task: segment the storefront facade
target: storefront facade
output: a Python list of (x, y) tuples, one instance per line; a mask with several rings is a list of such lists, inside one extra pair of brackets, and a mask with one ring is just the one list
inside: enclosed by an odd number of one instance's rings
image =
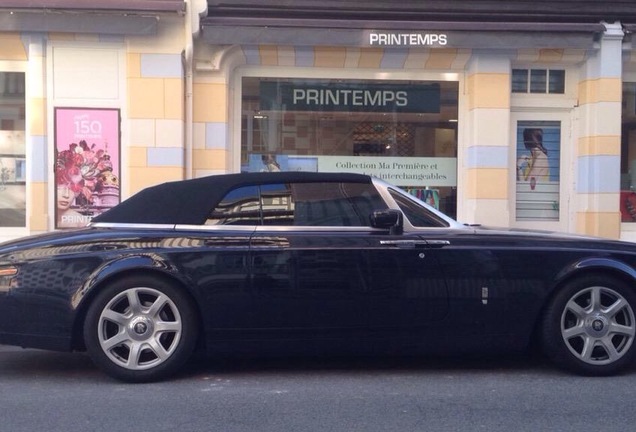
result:
[[(475, 14), (467, 21), (468, 4), (444, 17), (438, 9), (435, 22), (421, 7), (421, 20), (404, 19), (404, 14), (383, 11), (380, 2), (365, 2), (366, 12), (349, 21), (329, 12), (310, 18), (300, 13), (287, 20), (265, 14), (261, 19), (241, 17), (218, 1), (217, 16), (211, 8), (202, 23), (202, 39), (208, 55), (197, 55), (197, 77), (213, 77), (224, 83), (230, 108), (227, 119), (229, 163), (232, 171), (262, 169), (274, 156), (281, 162), (273, 169), (343, 170), (370, 173), (401, 186), (462, 221), (501, 226), (548, 229), (627, 239), (632, 235), (629, 224), (621, 222), (620, 197), (621, 78), (623, 73), (622, 58), (628, 35), (621, 22), (603, 22), (602, 15), (570, 18), (547, 13), (537, 21), (504, 23)], [(522, 9), (503, 11), (519, 20)], [(396, 103), (385, 103), (381, 95), (389, 95)], [(429, 2), (432, 10), (442, 3)], [(422, 88), (437, 89), (426, 94)], [(383, 12), (387, 19), (377, 19)]]
[(184, 47), (191, 47), (199, 16), (206, 8), (205, 1), (187, 5), (181, 0), (86, 1), (48, 0), (31, 2), (0, 0), (0, 168), (2, 172), (0, 187), (0, 241), (25, 235), (85, 225), (89, 220), (144, 187), (158, 182), (183, 178), (185, 111)]
[[(636, 69), (631, 38), (636, 7), (621, 1), (588, 6), (589, 10), (566, 14), (547, 4), (508, 3), (496, 19), (490, 2), (430, 2), (401, 11), (377, 1), (360, 2), (298, 2), (298, 8), (281, 10), (272, 2), (139, 1), (137, 9), (153, 4), (154, 21), (146, 22), (149, 11), (136, 15), (135, 25), (104, 26), (97, 33), (6, 31), (0, 28), (0, 85), (3, 142), (0, 152), (5, 197), (0, 212), (5, 237), (74, 226), (146, 186), (169, 180), (240, 171), (287, 170), (365, 172), (395, 183), (462, 222), (509, 227), (548, 229), (636, 241), (636, 182), (631, 179), (636, 166)], [(111, 11), (103, 19), (116, 21), (116, 13)], [(610, 8), (616, 16), (603, 15)]]

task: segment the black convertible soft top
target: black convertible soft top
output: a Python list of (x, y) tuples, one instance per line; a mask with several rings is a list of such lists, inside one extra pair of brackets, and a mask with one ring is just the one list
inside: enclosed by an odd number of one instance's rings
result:
[(188, 180), (169, 182), (144, 189), (111, 209), (93, 218), (91, 222), (114, 223), (173, 224), (202, 224), (217, 204), (229, 191), (238, 187), (252, 185), (297, 182), (332, 182), (371, 183), (371, 177), (366, 175), (346, 173), (279, 172), (272, 173), (266, 172), (217, 175)]

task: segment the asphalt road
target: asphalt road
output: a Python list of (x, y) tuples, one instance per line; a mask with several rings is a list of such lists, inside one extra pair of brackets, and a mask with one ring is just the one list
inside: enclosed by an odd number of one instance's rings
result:
[(584, 378), (564, 373), (537, 359), (512, 358), (502, 359), (395, 359), (247, 360), (219, 363), (195, 363), (174, 379), (164, 382), (139, 385), (120, 383), (102, 375), (85, 355), (57, 353), (0, 346), (0, 432), (27, 431), (252, 431), (529, 431), (632, 431), (636, 426), (634, 395), (636, 391), (636, 369), (622, 376), (607, 378)]

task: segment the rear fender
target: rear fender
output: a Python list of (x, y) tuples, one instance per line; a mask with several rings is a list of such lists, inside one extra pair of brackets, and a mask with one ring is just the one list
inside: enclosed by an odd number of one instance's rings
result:
[(72, 306), (75, 310), (79, 307), (86, 297), (90, 296), (94, 288), (109, 280), (119, 275), (133, 271), (151, 271), (155, 273), (163, 273), (172, 278), (182, 281), (177, 272), (172, 266), (159, 255), (155, 254), (138, 254), (140, 255), (128, 256), (107, 262), (96, 268), (80, 289), (74, 295), (72, 299)]

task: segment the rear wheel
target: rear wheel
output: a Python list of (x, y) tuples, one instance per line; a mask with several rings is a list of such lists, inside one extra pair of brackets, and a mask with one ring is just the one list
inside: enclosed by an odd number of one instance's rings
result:
[(132, 382), (147, 382), (164, 378), (174, 373), (186, 362), (193, 352), (197, 337), (197, 326), (193, 305), (187, 296), (164, 280), (152, 277), (129, 277), (116, 282), (108, 286), (95, 298), (88, 311), (84, 328), (84, 336), (88, 353), (96, 364), (108, 374), (120, 380)]
[(619, 372), (634, 361), (635, 353), (636, 321), (634, 311), (636, 307), (636, 296), (627, 285), (616, 279), (597, 276), (591, 276), (574, 280), (566, 285), (555, 297), (546, 311), (543, 324), (543, 340), (546, 353), (557, 363), (575, 372), (586, 375), (611, 375)]

